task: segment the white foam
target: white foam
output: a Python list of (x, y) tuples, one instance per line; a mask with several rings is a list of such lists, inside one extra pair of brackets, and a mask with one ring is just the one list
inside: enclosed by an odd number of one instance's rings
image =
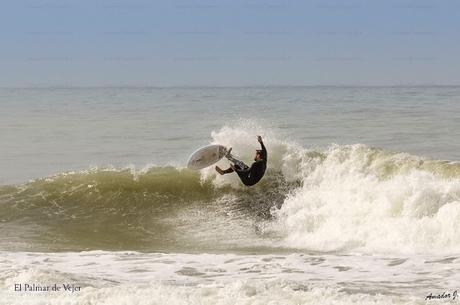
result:
[[(402, 153), (392, 153), (359, 144), (353, 145), (332, 145), (324, 151), (315, 151), (281, 139), (273, 133), (264, 131), (268, 134), (263, 138), (268, 150), (268, 168), (281, 172), (287, 181), (299, 180), (303, 185), (288, 196), (280, 210), (274, 211), (276, 222), (265, 230), (283, 235), (283, 246), (321, 251), (349, 250), (366, 252), (413, 253), (424, 252), (447, 253), (460, 253), (460, 176), (445, 176), (422, 164), (430, 162), (440, 167), (449, 165), (440, 161), (432, 161)], [(263, 133), (263, 128), (250, 123), (237, 126), (226, 126), (213, 134), (213, 142), (233, 147), (233, 152), (249, 163), (251, 154), (258, 144), (254, 138), (257, 133)], [(236, 175), (215, 176), (214, 169), (210, 168), (203, 171), (203, 179), (212, 179), (216, 186), (230, 185), (237, 188), (240, 184)], [(225, 160), (220, 163), (227, 165)]]
[(371, 156), (373, 152), (363, 145), (353, 146), (332, 146), (326, 153), (326, 159), (309, 168), (310, 159), (303, 160), (308, 164), (302, 167), (303, 186), (287, 198), (280, 210), (275, 213), (278, 219), (277, 229), (284, 232), (286, 245), (320, 251), (330, 251), (346, 249), (359, 249), (365, 251), (390, 252), (434, 252), (447, 253), (460, 251), (460, 227), (458, 221), (460, 217), (460, 178), (445, 178), (421, 169), (397, 170), (394, 174), (384, 175), (378, 171)]
[(91, 287), (75, 293), (14, 293), (10, 292), (3, 294), (0, 304), (9, 305), (19, 304), (24, 305), (30, 305), (45, 304), (49, 305), (88, 304), (108, 305), (119, 304), (151, 305), (155, 304), (186, 305), (194, 304), (213, 305), (236, 305), (240, 304), (249, 305), (266, 305), (329, 304), (353, 304), (357, 305), (364, 304), (425, 304), (412, 297), (406, 298), (391, 296), (360, 294), (348, 295), (334, 289), (317, 287), (309, 288), (307, 284), (302, 290), (294, 289), (287, 284), (258, 281), (237, 281), (226, 285), (217, 284), (199, 285), (195, 287), (181, 287), (158, 283), (152, 283), (148, 285), (121, 285), (114, 287), (96, 289)]
[[(45, 253), (1, 252), (0, 273), (1, 304), (179, 304), (409, 304), (424, 303), (424, 297), (431, 292), (437, 294), (438, 290), (427, 291), (426, 282), (431, 282), (435, 287), (440, 279), (446, 289), (457, 288), (459, 259), (449, 258), (449, 270), (438, 271), (446, 262), (435, 258), (414, 256), (410, 258), (385, 257), (361, 255), (333, 255), (277, 254), (263, 255), (152, 253), (92, 251), (78, 253)], [(14, 291), (14, 285), (26, 283), (47, 286), (69, 284), (81, 287), (81, 291), (71, 292), (64, 291), (36, 292)], [(391, 277), (393, 284), (387, 281)]]

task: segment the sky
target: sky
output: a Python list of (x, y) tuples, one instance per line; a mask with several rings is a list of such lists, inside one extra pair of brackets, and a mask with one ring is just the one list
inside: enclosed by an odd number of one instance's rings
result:
[(164, 1), (90, 0), (30, 0), (0, 1), (0, 87), (72, 86), (257, 86), (282, 85), (460, 85), (460, 1), (454, 0), (321, 1), (178, 0)]

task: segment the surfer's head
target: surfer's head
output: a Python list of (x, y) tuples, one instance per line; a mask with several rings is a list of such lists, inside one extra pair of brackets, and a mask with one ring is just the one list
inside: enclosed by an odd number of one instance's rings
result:
[(256, 150), (256, 155), (255, 153), (254, 161), (258, 161), (262, 159), (262, 154), (261, 156), (262, 151), (260, 150)]

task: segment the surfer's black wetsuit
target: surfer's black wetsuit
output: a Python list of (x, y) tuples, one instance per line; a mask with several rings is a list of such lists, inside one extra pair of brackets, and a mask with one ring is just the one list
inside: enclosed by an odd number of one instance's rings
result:
[[(249, 167), (243, 162), (234, 158), (233, 156), (226, 156), (230, 161), (234, 163), (235, 170), (240, 178), (244, 185), (249, 186), (255, 185), (258, 181), (259, 182), (264, 175), (266, 169), (267, 159), (267, 151), (262, 141), (261, 144), (261, 149), (259, 153), (261, 159), (255, 162)], [(226, 173), (233, 172), (231, 168), (225, 171)]]

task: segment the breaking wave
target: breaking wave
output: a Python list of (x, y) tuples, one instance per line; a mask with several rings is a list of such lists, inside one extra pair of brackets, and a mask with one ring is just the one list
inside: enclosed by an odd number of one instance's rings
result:
[[(248, 164), (257, 145), (255, 134), (262, 134), (269, 152), (268, 171), (263, 180), (254, 187), (248, 188), (240, 184), (236, 175), (216, 176), (212, 167), (199, 172), (170, 166), (148, 167), (142, 170), (103, 168), (61, 174), (32, 181), (21, 185), (0, 187), (0, 225), (4, 233), (0, 242), (14, 248), (59, 250), (80, 249), (122, 249), (168, 251), (190, 251), (249, 250), (266, 247), (279, 249), (292, 248), (310, 251), (351, 251), (404, 252), (438, 252), (447, 253), (460, 251), (460, 163), (452, 161), (432, 160), (403, 153), (395, 153), (361, 144), (349, 145), (331, 145), (324, 149), (306, 148), (255, 125), (225, 126), (212, 134), (213, 142), (233, 147), (233, 152)], [(226, 160), (221, 160), (218, 165), (226, 166)]]

